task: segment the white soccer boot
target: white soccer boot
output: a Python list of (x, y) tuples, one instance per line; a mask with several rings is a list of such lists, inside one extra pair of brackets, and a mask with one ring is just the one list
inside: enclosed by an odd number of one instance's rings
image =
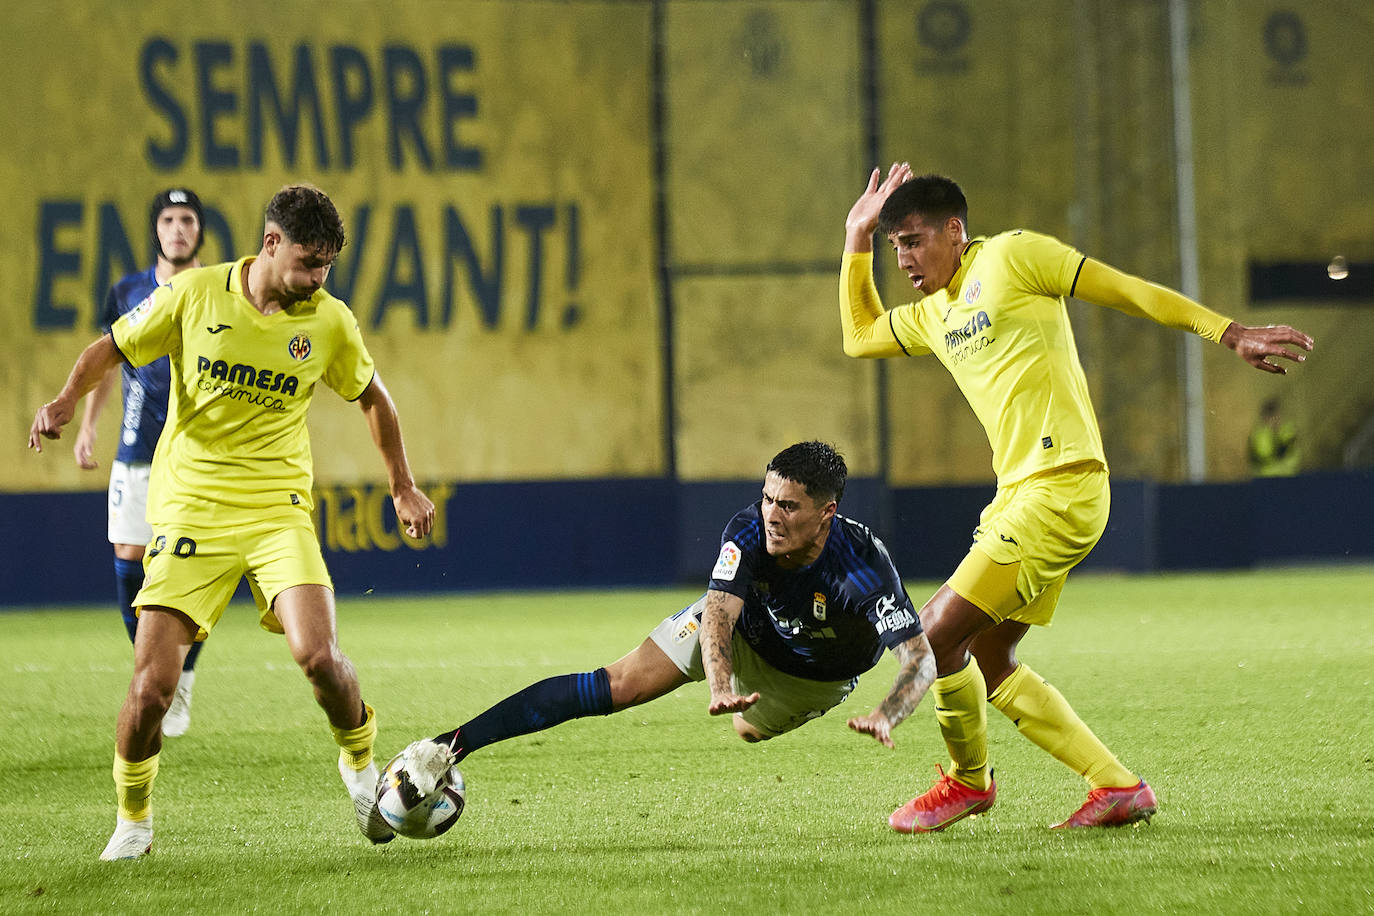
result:
[(401, 752), (403, 770), (410, 783), (421, 797), (426, 797), (446, 786), (449, 779), (449, 772), (454, 763), (454, 756), (450, 749), (429, 739), (414, 741)]
[(178, 737), (184, 735), (189, 729), (193, 687), (195, 679), (195, 672), (183, 670), (180, 675), (171, 705), (164, 716), (161, 727), (163, 735), (167, 737)]
[(396, 835), (382, 816), (377, 805), (377, 787), (380, 776), (374, 761), (361, 771), (354, 771), (341, 754), (338, 769), (354, 805), (359, 829), (373, 844), (383, 844), (392, 840)]
[(137, 821), (129, 821), (121, 817), (117, 819), (117, 826), (105, 849), (100, 856), (101, 861), (113, 861), (139, 858), (151, 851), (153, 832), (153, 821), (151, 813), (147, 818)]

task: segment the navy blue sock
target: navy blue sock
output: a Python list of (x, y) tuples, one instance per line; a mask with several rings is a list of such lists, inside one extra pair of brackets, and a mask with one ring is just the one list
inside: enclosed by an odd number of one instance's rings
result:
[(114, 563), (117, 598), (122, 617), (131, 642), (135, 639), (137, 620), (132, 603), (145, 578), (141, 561), (127, 560), (115, 556)]
[(478, 749), (497, 742), (521, 735), (543, 730), (572, 719), (596, 715), (609, 715), (612, 711), (609, 677), (603, 667), (591, 672), (552, 677), (531, 685), (499, 702), (457, 729), (435, 737), (433, 741), (451, 746), (459, 760)]
[(192, 642), (183, 664), (183, 671), (190, 671), (194, 670), (197, 659), (204, 645), (204, 642)]

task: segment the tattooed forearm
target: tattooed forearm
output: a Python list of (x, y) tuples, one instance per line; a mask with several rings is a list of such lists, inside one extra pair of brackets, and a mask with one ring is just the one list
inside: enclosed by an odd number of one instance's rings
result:
[(731, 646), (732, 632), (742, 604), (739, 599), (727, 593), (712, 590), (707, 592), (705, 608), (702, 619), (702, 630), (699, 637), (702, 653), (703, 667), (707, 677), (708, 685), (713, 692), (722, 693), (729, 692), (733, 670)]
[(906, 718), (918, 705), (935, 679), (936, 667), (934, 656), (926, 636), (922, 633), (896, 647), (894, 653), (902, 664), (889, 694), (880, 705), (879, 710), (894, 727)]

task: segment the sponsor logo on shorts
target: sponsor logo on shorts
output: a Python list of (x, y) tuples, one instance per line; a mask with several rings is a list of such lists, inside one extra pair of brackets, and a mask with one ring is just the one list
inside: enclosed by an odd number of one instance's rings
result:
[(741, 551), (733, 541), (727, 541), (722, 547), (716, 564), (712, 574), (712, 578), (721, 581), (733, 581), (737, 573), (741, 558)]
[(823, 593), (817, 592), (813, 594), (813, 615), (816, 620), (820, 622), (825, 622), (827, 612), (826, 597)]
[(876, 608), (878, 620), (875, 627), (878, 635), (905, 627), (909, 627), (915, 624), (915, 616), (909, 608), (899, 607), (894, 593), (879, 599)]
[(691, 639), (698, 629), (699, 625), (694, 615), (688, 615), (675, 632), (673, 636), (673, 643), (678, 644), (686, 642)]

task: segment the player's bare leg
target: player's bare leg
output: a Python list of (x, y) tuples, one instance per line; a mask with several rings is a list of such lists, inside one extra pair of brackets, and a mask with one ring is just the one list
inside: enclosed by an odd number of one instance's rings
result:
[(151, 850), (152, 839), (151, 790), (158, 768), (158, 757), (162, 743), (161, 721), (171, 703), (184, 658), (198, 629), (197, 625), (179, 612), (167, 608), (144, 607), (141, 612), (135, 643), (135, 665), (129, 688), (118, 718), (114, 772), (118, 810), (116, 829), (101, 856), (103, 860), (137, 858)]
[(605, 668), (609, 683), (613, 713), (649, 702), (672, 692), (690, 681), (652, 639), (646, 638), (637, 648)]
[(128, 761), (144, 760), (159, 752), (162, 745), (161, 724), (163, 716), (171, 703), (183, 661), (199, 627), (179, 611), (159, 607), (141, 607), (135, 645), (135, 666), (128, 693), (119, 715), (117, 730), (117, 752)]
[(337, 729), (351, 729), (363, 724), (363, 711), (356, 669), (338, 646), (335, 608), (332, 590), (324, 585), (297, 585), (284, 590), (273, 601), (273, 609), (284, 630), (292, 656), (312, 685), (317, 702), (325, 712), (331, 725)]
[(353, 802), (360, 830), (372, 843), (386, 843), (394, 837), (394, 833), (381, 817), (376, 805), (376, 787), (380, 775), (373, 758), (376, 729), (375, 713), (362, 703), (356, 670), (337, 644), (336, 616), (332, 590), (322, 585), (306, 584), (284, 589), (274, 600), (273, 609), (284, 630), (292, 656), (312, 685), (316, 700), (327, 715), (340, 751), (338, 769)]

